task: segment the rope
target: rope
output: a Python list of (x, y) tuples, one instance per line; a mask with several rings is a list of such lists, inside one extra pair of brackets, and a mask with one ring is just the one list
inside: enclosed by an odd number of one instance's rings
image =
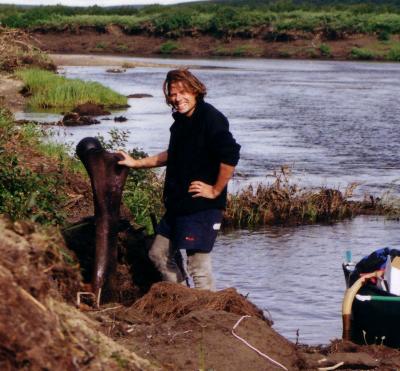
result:
[(256, 348), (254, 347), (244, 339), (237, 335), (234, 331), (238, 326), (243, 319), (247, 317), (252, 317), (249, 315), (244, 315), (239, 319), (233, 327), (231, 331), (234, 337), (241, 341), (245, 344), (250, 348), (256, 352), (261, 356), (265, 358), (270, 361), (270, 362), (283, 369), (284, 370), (288, 371), (288, 369), (283, 365), (273, 359), (267, 355), (263, 353)]
[(345, 364), (343, 363), (345, 362), (340, 362), (335, 365), (328, 367), (326, 367), (318, 368), (319, 371), (328, 371), (335, 370)]

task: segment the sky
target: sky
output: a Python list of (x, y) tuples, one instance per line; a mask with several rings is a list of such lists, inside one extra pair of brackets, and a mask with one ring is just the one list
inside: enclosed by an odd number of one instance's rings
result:
[(59, 4), (73, 6), (90, 6), (94, 5), (103, 6), (130, 5), (146, 5), (158, 3), (159, 4), (170, 4), (187, 2), (196, 1), (194, 0), (0, 0), (0, 4), (12, 4), (35, 5), (55, 5)]

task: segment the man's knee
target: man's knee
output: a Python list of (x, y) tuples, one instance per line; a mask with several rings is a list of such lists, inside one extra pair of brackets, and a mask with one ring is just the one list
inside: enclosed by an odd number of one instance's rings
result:
[(192, 278), (196, 288), (203, 289), (213, 290), (215, 289), (213, 276), (212, 271), (212, 265), (211, 256), (209, 253), (198, 252), (194, 253), (188, 253), (188, 268), (189, 274)]
[(168, 238), (165, 237), (157, 234), (150, 249), (148, 255), (150, 259), (154, 264), (158, 265), (167, 262), (169, 257), (170, 242)]
[(149, 251), (148, 255), (150, 259), (161, 274), (164, 281), (174, 282), (179, 283), (184, 280), (182, 273), (176, 262), (175, 258), (175, 254), (173, 250), (169, 239), (160, 235), (156, 235), (155, 239)]

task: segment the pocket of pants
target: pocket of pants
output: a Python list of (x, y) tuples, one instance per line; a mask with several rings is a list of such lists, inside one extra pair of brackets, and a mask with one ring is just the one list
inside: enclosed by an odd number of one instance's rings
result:
[(196, 250), (206, 252), (210, 252), (212, 249), (216, 239), (221, 221), (222, 217), (222, 214), (220, 210), (210, 210), (177, 218), (176, 224), (175, 243), (177, 249)]

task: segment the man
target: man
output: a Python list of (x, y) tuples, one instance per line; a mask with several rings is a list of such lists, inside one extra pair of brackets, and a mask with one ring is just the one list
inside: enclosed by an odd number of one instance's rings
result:
[(168, 72), (163, 88), (167, 104), (172, 106), (174, 122), (170, 129), (171, 134), (168, 149), (156, 155), (137, 160), (120, 151), (125, 158), (118, 163), (133, 168), (148, 168), (167, 165), (163, 197), (166, 209), (166, 213), (159, 224), (154, 242), (149, 252), (149, 256), (161, 273), (164, 280), (178, 283), (183, 281), (184, 277), (175, 260), (177, 249), (185, 249), (187, 253), (187, 268), (196, 288), (213, 290), (214, 286), (210, 254), (222, 221), (222, 212), (226, 205), (227, 185), (233, 174), (239, 158), (240, 145), (236, 143), (229, 130), (229, 125), (226, 117), (211, 105), (205, 102), (206, 88), (204, 84), (185, 68)]

